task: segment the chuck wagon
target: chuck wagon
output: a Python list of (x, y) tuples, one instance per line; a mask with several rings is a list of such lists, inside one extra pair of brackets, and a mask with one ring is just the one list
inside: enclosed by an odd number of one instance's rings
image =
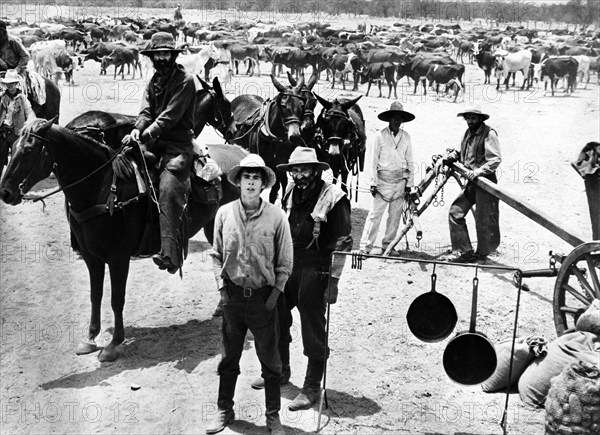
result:
[[(600, 299), (600, 169), (596, 168), (593, 173), (584, 177), (593, 231), (594, 241), (584, 241), (564, 226), (554, 221), (541, 210), (521, 199), (501, 186), (481, 177), (474, 179), (473, 183), (558, 236), (575, 248), (568, 254), (559, 254), (550, 252), (549, 268), (522, 271), (520, 277), (515, 276), (515, 285), (521, 278), (542, 277), (555, 277), (553, 304), (554, 320), (556, 331), (559, 336), (574, 326), (579, 316), (590, 306), (594, 299)], [(467, 168), (459, 162), (450, 163), (449, 169), (438, 178), (431, 167), (427, 169), (425, 177), (417, 187), (417, 192), (410, 197), (406, 223), (383, 254), (388, 256), (390, 252), (411, 228), (415, 226), (418, 241), (423, 236), (417, 219), (431, 203), (437, 201), (437, 195), (450, 177), (455, 178), (461, 187), (463, 183), (459, 176), (465, 176)], [(436, 180), (433, 192), (423, 201), (418, 197)], [(443, 156), (433, 156), (435, 161)], [(580, 169), (573, 164), (574, 168), (581, 173)], [(586, 146), (597, 143), (592, 142)]]

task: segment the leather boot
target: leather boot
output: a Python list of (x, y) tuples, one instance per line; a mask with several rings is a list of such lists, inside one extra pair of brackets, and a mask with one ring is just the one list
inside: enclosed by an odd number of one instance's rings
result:
[(228, 425), (233, 422), (235, 418), (235, 414), (233, 409), (219, 409), (217, 413), (208, 425), (206, 429), (206, 434), (215, 434), (222, 431)]
[(266, 415), (267, 427), (271, 434), (276, 435), (285, 435), (286, 433), (281, 423), (280, 418), (278, 412)]
[(324, 361), (320, 361), (310, 358), (309, 358), (306, 375), (303, 388), (296, 398), (290, 403), (289, 408), (292, 411), (308, 409), (319, 400), (321, 391), (320, 386), (324, 371)]

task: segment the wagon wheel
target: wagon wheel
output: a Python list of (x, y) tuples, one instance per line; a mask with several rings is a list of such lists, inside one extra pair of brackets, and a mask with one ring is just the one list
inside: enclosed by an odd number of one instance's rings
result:
[(571, 252), (563, 261), (556, 280), (553, 303), (554, 319), (556, 329), (558, 336), (562, 335), (566, 330), (574, 326), (577, 319), (586, 309), (595, 298), (600, 299), (600, 241), (595, 241), (581, 244)]

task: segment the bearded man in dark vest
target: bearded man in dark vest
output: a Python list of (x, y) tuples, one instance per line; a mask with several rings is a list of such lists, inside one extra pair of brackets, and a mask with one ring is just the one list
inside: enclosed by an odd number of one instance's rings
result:
[[(484, 123), (490, 117), (476, 106), (458, 114), (464, 118), (468, 127), (462, 139), (460, 151), (453, 151), (450, 155), (450, 160), (459, 161), (468, 168), (467, 178), (468, 182), (452, 204), (449, 211), (449, 222), (452, 250), (452, 254), (445, 259), (449, 261), (461, 263), (486, 261), (489, 254), (493, 253), (500, 244), (499, 215), (498, 199), (477, 186), (472, 181), (478, 177), (484, 177), (497, 184), (496, 170), (501, 162), (501, 157), (498, 136), (495, 130)], [(476, 206), (473, 212), (476, 226), (477, 242), (477, 249), (474, 251), (470, 240), (465, 217), (475, 204)]]

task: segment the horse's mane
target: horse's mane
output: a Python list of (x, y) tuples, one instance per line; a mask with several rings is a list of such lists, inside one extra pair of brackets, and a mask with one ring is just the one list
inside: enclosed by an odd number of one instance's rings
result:
[[(111, 158), (115, 153), (116, 151), (111, 148), (107, 145), (88, 136), (55, 124), (55, 127), (64, 135), (73, 137), (78, 144), (82, 142), (91, 144), (101, 152), (104, 153), (107, 159)], [(134, 175), (133, 167), (128, 158), (114, 158), (113, 168), (118, 178), (127, 181), (133, 179)], [(47, 122), (47, 120), (39, 118), (35, 118), (26, 122), (20, 132), (21, 135), (28, 135), (34, 133), (41, 123)]]

